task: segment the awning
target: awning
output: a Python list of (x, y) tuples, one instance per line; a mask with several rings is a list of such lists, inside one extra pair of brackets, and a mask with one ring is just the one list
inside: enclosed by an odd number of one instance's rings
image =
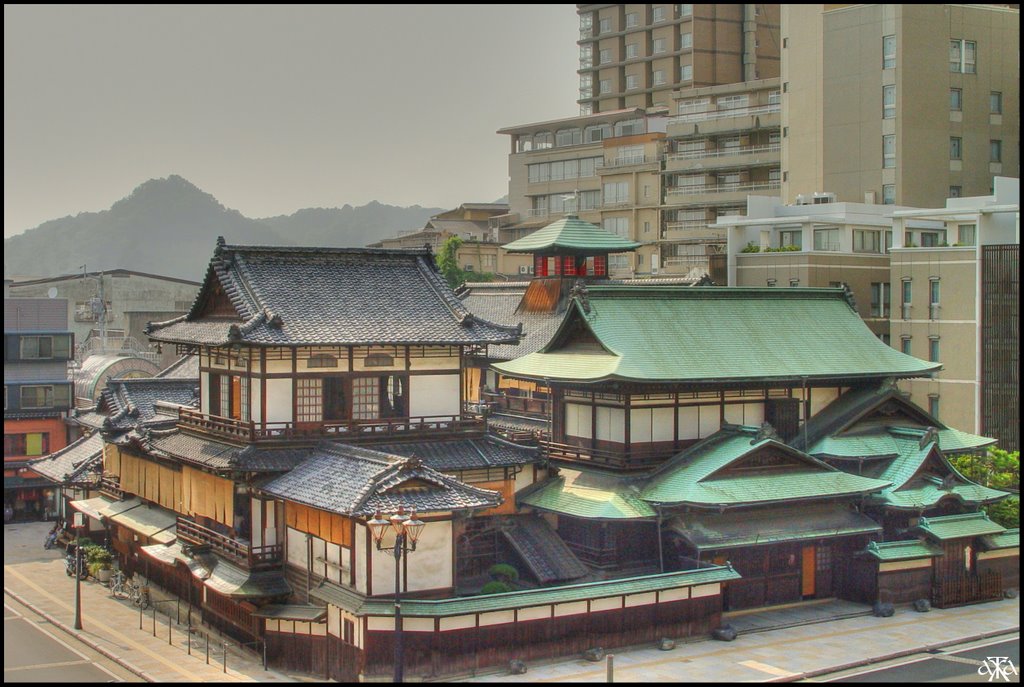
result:
[(116, 502), (103, 497), (93, 497), (93, 498), (71, 501), (70, 502), (71, 507), (99, 521), (104, 517), (103, 511), (111, 506)]
[(268, 604), (253, 612), (251, 616), (280, 620), (290, 620), (308, 622), (323, 622), (326, 616), (327, 607), (301, 605), (281, 604)]
[(723, 513), (698, 513), (677, 516), (670, 521), (669, 528), (679, 534), (700, 551), (820, 539), (880, 532), (882, 528), (871, 519), (840, 504), (827, 504), (812, 506), (754, 510), (745, 509)]
[(176, 541), (169, 544), (165, 544), (161, 543), (140, 547), (142, 552), (161, 563), (172, 566), (178, 561), (186, 562), (187, 558), (182, 551), (180, 543)]
[(154, 541), (164, 544), (174, 541), (176, 537), (176, 530), (177, 514), (172, 511), (150, 504), (125, 510), (110, 516), (110, 520)]
[(257, 598), (291, 594), (292, 590), (282, 572), (274, 571), (251, 572), (238, 567), (222, 559), (218, 558), (215, 566), (205, 584), (209, 588), (223, 595), (236, 598)]
[(123, 501), (113, 501), (107, 506), (99, 510), (101, 515), (108, 518), (138, 507), (142, 505), (142, 501), (137, 497), (132, 497)]

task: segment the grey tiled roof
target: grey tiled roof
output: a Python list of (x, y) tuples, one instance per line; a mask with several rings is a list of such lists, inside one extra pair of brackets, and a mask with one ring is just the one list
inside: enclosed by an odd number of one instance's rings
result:
[(98, 484), (102, 466), (103, 439), (97, 432), (87, 437), (83, 437), (62, 449), (40, 459), (28, 461), (27, 466), (53, 482), (60, 484)]
[[(426, 466), (419, 461), (346, 444), (325, 441), (317, 446), (309, 460), (285, 475), (263, 485), (262, 490), (274, 496), (324, 510), (349, 515), (371, 515), (377, 512), (393, 512), (401, 506), (422, 513), (497, 506), (502, 497), (496, 492), (467, 485)], [(418, 486), (407, 488), (396, 488), (411, 480)]]
[(441, 471), (474, 469), (528, 464), (538, 460), (537, 450), (523, 447), (492, 437), (478, 439), (466, 439), (447, 441), (401, 443), (373, 446), (379, 451), (407, 457), (414, 456), (431, 468)]
[(199, 379), (199, 356), (195, 355), (185, 355), (154, 376), (160, 378)]
[[(518, 341), (518, 331), (473, 317), (442, 279), (428, 249), (325, 248), (232, 246), (219, 243), (208, 269), (205, 282), (188, 314), (170, 321), (150, 324), (146, 332), (155, 340), (206, 345), (220, 345), (237, 342), (258, 345), (329, 345), (412, 344), (463, 345)], [(200, 312), (218, 282), (237, 311), (238, 319), (203, 319)]]
[(177, 418), (158, 414), (156, 408), (156, 402), (160, 401), (194, 407), (199, 407), (198, 391), (199, 379), (167, 377), (168, 378), (141, 378), (110, 380), (103, 392), (100, 406), (111, 413), (104, 427), (108, 429), (125, 430), (142, 425), (176, 422)]
[(579, 579), (589, 572), (563, 541), (541, 517), (531, 514), (508, 518), (506, 522), (508, 526), (501, 529), (501, 533), (541, 584)]
[(540, 350), (551, 338), (563, 318), (565, 309), (563, 302), (555, 312), (516, 312), (528, 284), (516, 282), (499, 285), (484, 284), (464, 285), (458, 294), (468, 311), (486, 320), (510, 326), (523, 325), (523, 337), (519, 345), (492, 345), (488, 347), (488, 357), (492, 360), (511, 360)]
[(250, 445), (242, 446), (193, 434), (178, 428), (167, 430), (152, 430), (142, 438), (144, 447), (155, 455), (185, 462), (216, 470), (236, 470), (256, 472), (284, 472), (292, 469), (310, 456), (311, 449), (307, 447), (285, 447)]

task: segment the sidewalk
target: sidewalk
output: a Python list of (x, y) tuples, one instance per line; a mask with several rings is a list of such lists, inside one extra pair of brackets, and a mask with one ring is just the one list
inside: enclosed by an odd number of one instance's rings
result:
[[(732, 642), (721, 642), (708, 639), (680, 644), (670, 652), (648, 647), (606, 651), (614, 655), (614, 681), (619, 682), (790, 682), (836, 671), (1019, 630), (1020, 599), (1016, 598), (982, 604), (918, 613), (909, 605), (899, 605), (891, 618), (879, 618), (869, 614), (770, 630), (749, 629)], [(509, 675), (504, 671), (457, 680), (467, 682), (605, 682), (607, 664), (571, 659), (541, 664), (529, 664), (525, 675)], [(727, 619), (735, 627), (738, 619)], [(773, 611), (786, 616), (788, 611)]]
[[(174, 604), (166, 604), (171, 612), (171, 645), (168, 644), (168, 616), (156, 612), (156, 637), (153, 636), (153, 606), (144, 612), (140, 631), (140, 611), (128, 601), (112, 599), (107, 588), (93, 581), (81, 584), (82, 630), (74, 631), (75, 581), (65, 574), (62, 549), (44, 550), (42, 543), (51, 524), (35, 522), (4, 525), (4, 591), (9, 595), (41, 615), (58, 627), (148, 681), (155, 682), (293, 682), (314, 679), (288, 675), (274, 670), (265, 671), (255, 653), (241, 651), (233, 640), (224, 638), (209, 627), (200, 628), (211, 635), (209, 664), (206, 663), (206, 642), (203, 636), (193, 636), (188, 656), (187, 625), (176, 624)], [(223, 642), (229, 643), (225, 673)]]

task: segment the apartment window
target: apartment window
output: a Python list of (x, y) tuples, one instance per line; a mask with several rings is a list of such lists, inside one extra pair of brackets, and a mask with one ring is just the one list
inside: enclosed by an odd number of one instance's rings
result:
[(962, 160), (962, 137), (950, 137), (950, 160)]
[(643, 121), (640, 119), (632, 119), (614, 123), (614, 128), (615, 136), (617, 137), (637, 135), (644, 133)]
[(726, 173), (717, 175), (717, 185), (721, 188), (734, 188), (739, 186), (741, 182), (741, 175), (737, 172)]
[(768, 105), (777, 105), (781, 104), (781, 91), (773, 90), (768, 93)]
[(579, 160), (579, 177), (582, 178), (596, 176), (596, 169), (599, 162), (603, 159), (600, 157), (593, 157), (589, 158), (583, 158)]
[(640, 88), (640, 79), (639, 75), (631, 74), (626, 76), (626, 90), (634, 90)]
[(883, 36), (883, 69), (894, 68), (896, 65), (896, 36), (894, 35)]
[(601, 191), (597, 190), (591, 190), (589, 191), (582, 191), (580, 194), (580, 210), (592, 210), (600, 207), (600, 203)]
[(665, 76), (665, 72), (662, 70), (655, 70), (653, 73), (653, 85), (663, 85), (666, 81)]
[(602, 227), (607, 231), (618, 235), (625, 238), (629, 238), (629, 218), (623, 217), (616, 218), (605, 218), (602, 222)]
[(912, 346), (911, 342), (912, 340), (910, 336), (901, 336), (901, 352), (907, 355), (912, 355)]
[(626, 45), (626, 59), (631, 59), (639, 57), (639, 43), (631, 43)]
[(534, 135), (534, 149), (539, 150), (552, 148), (554, 144), (554, 135), (550, 132), (541, 132)]
[(23, 434), (4, 434), (4, 456), (41, 456), (50, 453), (49, 442), (49, 433), (25, 433)]
[(719, 97), (716, 101), (716, 106), (718, 110), (725, 110), (742, 109), (747, 107), (749, 103), (749, 99), (747, 95), (736, 95), (732, 96)]
[(619, 254), (617, 255), (608, 255), (608, 267), (610, 271), (625, 270), (629, 268), (630, 264), (630, 255)]
[(937, 419), (938, 419), (940, 405), (939, 400), (939, 394), (929, 394), (929, 401), (928, 405), (930, 414)]
[(679, 13), (681, 17), (692, 16), (693, 12), (693, 4), (679, 4)]
[(611, 80), (603, 79), (599, 81), (599, 88), (598, 92), (601, 94), (606, 94), (612, 92)]
[(781, 180), (781, 170), (774, 168), (769, 170), (769, 182), (777, 182)]
[(950, 72), (959, 73), (972, 74), (976, 73), (976, 42), (959, 39), (950, 40), (949, 65)]
[(680, 68), (680, 81), (692, 81), (692, 77), (693, 69), (692, 65), (682, 65)]
[(605, 183), (603, 187), (604, 193), (604, 204), (607, 205), (629, 203), (628, 182), (612, 182), (610, 183)]
[(990, 162), (997, 163), (1001, 163), (1001, 158), (1002, 144), (1001, 140), (990, 140)]
[(930, 308), (929, 319), (933, 320), (938, 319), (938, 311), (940, 307), (940, 280), (937, 278), (932, 278), (929, 282), (929, 304)]
[(693, 114), (705, 112), (710, 109), (710, 98), (692, 98), (678, 101), (678, 114)]
[(819, 251), (839, 251), (839, 228), (814, 229), (814, 250)]
[(1002, 114), (1002, 92), (990, 92), (990, 114)]
[(949, 188), (949, 195), (948, 197), (952, 198), (956, 198), (961, 197), (962, 193), (962, 186), (956, 185), (951, 185)]
[(599, 52), (599, 64), (609, 64), (612, 60), (611, 49), (601, 49)]
[(22, 386), (20, 392), (22, 409), (38, 409), (43, 408), (66, 407), (70, 405), (70, 387), (66, 385), (39, 385), (35, 386)]
[(71, 337), (67, 335), (60, 335), (56, 336), (21, 336), (20, 341), (20, 359), (25, 360), (67, 359), (71, 357), (70, 351)]
[(880, 235), (878, 231), (864, 230), (857, 230), (856, 228), (853, 232), (853, 251), (863, 253), (881, 253)]
[(938, 247), (940, 240), (940, 234), (937, 232), (921, 232), (920, 237), (922, 247)]
[(962, 111), (962, 89), (958, 88), (950, 88), (950, 111)]
[(895, 168), (896, 164), (896, 148), (895, 135), (889, 134), (891, 135), (883, 135), (883, 168)]
[(779, 247), (782, 248), (792, 246), (801, 249), (802, 247), (802, 230), (784, 230), (779, 232)]
[(599, 33), (603, 34), (605, 33), (609, 33), (612, 31), (611, 18), (601, 18), (599, 21)]
[(939, 357), (939, 336), (929, 336), (929, 362), (940, 362)]
[(910, 309), (912, 306), (912, 282), (910, 278), (905, 278), (902, 280), (901, 291), (901, 301), (902, 315), (903, 319), (909, 319)]
[(578, 128), (574, 128), (570, 129), (564, 129), (556, 131), (556, 146), (560, 147), (565, 146), (578, 145), (582, 143), (582, 131)]
[(895, 184), (886, 184), (882, 186), (882, 204), (895, 204)]
[(625, 22), (626, 28), (632, 28), (638, 26), (639, 20), (639, 14), (635, 12), (625, 14)]
[(889, 317), (890, 311), (891, 284), (887, 282), (877, 282), (871, 284), (871, 315), (874, 317)]
[(692, 49), (692, 32), (684, 32), (680, 34), (680, 45), (681, 49)]
[(662, 53), (667, 51), (667, 42), (665, 38), (655, 38), (653, 42), (653, 53), (655, 54)]
[(895, 118), (896, 112), (896, 92), (895, 85), (885, 85), (883, 89), (882, 99), (883, 103), (883, 119)]
[(655, 6), (653, 9), (653, 13), (652, 18), (653, 22), (657, 23), (665, 20), (665, 6)]
[(797, 278), (790, 278), (789, 281), (789, 286), (793, 288), (798, 287), (799, 287), (800, 280)]
[(964, 246), (972, 246), (976, 244), (976, 225), (972, 224), (963, 224), (958, 226), (958, 237), (957, 244)]

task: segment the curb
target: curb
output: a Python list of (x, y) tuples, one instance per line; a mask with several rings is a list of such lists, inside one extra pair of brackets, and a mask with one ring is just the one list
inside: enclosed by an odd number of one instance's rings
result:
[(4, 592), (20, 604), (47, 620), (48, 622), (109, 659), (148, 682), (155, 682), (159, 681), (148, 673), (106, 649), (87, 637), (82, 635), (78, 632), (39, 608), (16, 593), (5, 587)]
[(903, 650), (881, 656), (858, 660), (845, 664), (805, 672), (766, 681), (776, 683), (792, 682), (860, 667), (939, 649), (958, 644), (986, 639), (1020, 631), (1019, 625), (1014, 627), (1000, 629), (974, 635)]

